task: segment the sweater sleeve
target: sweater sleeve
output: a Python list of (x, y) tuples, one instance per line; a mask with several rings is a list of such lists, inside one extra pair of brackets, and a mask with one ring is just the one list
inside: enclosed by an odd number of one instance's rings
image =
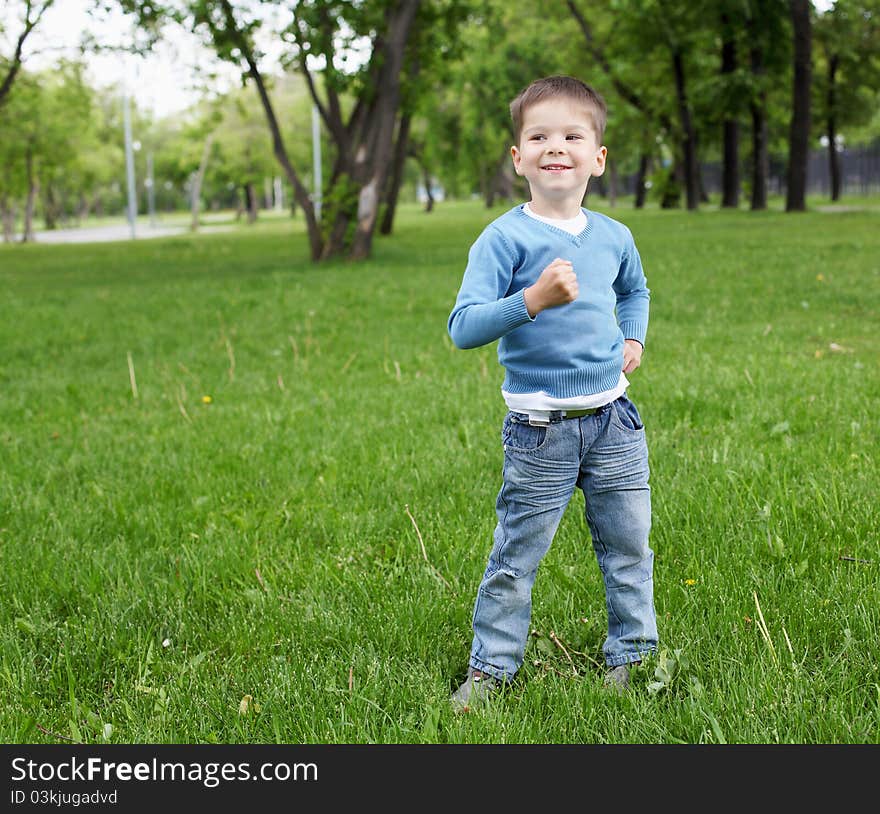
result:
[(618, 324), (625, 338), (638, 340), (644, 347), (648, 327), (650, 291), (648, 288), (640, 257), (631, 234), (627, 228), (626, 233), (626, 244), (617, 278), (613, 285), (616, 296), (616, 312)]
[(519, 326), (532, 321), (524, 302), (524, 289), (508, 295), (515, 262), (512, 252), (500, 232), (495, 227), (488, 227), (477, 239), (471, 247), (461, 286), (447, 325), (450, 336), (457, 347), (465, 349), (478, 347), (492, 342)]

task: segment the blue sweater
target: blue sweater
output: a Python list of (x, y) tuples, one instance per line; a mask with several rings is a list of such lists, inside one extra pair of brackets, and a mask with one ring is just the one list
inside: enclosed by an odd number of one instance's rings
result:
[[(587, 226), (577, 237), (527, 215), (519, 204), (490, 223), (471, 246), (459, 294), (448, 320), (448, 331), (457, 348), (478, 348), (499, 338), (498, 357), (506, 372), (502, 390), (513, 393), (544, 392), (559, 399), (607, 391), (617, 385), (623, 365), (623, 339), (635, 339), (644, 345), (648, 325), (649, 293), (638, 252), (628, 227), (602, 214), (587, 210)], [(523, 290), (536, 282), (542, 271), (557, 257), (570, 261), (578, 278), (579, 296), (574, 302), (542, 311), (532, 320), (525, 305)]]

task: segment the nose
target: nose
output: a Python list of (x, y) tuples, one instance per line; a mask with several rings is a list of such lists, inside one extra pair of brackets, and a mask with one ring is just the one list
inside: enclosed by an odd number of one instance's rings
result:
[(557, 137), (552, 137), (547, 141), (545, 149), (547, 153), (556, 154), (564, 152), (565, 140)]

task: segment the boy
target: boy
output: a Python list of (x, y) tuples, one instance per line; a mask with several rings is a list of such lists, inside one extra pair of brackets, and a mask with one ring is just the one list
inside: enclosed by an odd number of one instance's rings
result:
[(653, 599), (653, 554), (648, 541), (651, 520), (648, 457), (644, 428), (636, 406), (626, 397), (627, 375), (639, 367), (648, 323), (649, 291), (632, 235), (623, 224), (582, 207), (589, 179), (604, 173), (607, 149), (602, 144), (607, 110), (602, 96), (581, 81), (567, 76), (552, 76), (532, 82), (510, 104), (516, 146), (510, 147), (515, 171), (529, 183), (531, 200), (506, 212), (487, 226), (471, 247), (461, 286), (447, 326), (455, 346), (470, 349), (498, 340), (499, 361), (506, 370), (501, 392), (508, 408), (501, 430), (504, 450), (503, 481), (496, 503), (497, 522), (491, 553), (476, 596), (468, 675), (451, 699), (456, 712), (467, 711), (514, 677), (522, 665), (531, 615), (531, 594), (538, 566), (548, 550), (576, 486), (585, 494), (585, 514), (605, 588), (609, 632), (602, 648), (609, 669), (604, 682), (621, 693), (629, 686), (629, 668), (656, 650), (658, 637)]

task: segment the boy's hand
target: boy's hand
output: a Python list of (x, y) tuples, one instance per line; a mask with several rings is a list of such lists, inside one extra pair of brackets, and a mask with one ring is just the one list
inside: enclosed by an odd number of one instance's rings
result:
[(578, 297), (578, 281), (571, 262), (556, 258), (544, 269), (535, 284), (525, 289), (524, 294), (525, 303), (530, 316), (534, 318), (540, 311), (572, 302)]
[(640, 366), (641, 358), (643, 350), (641, 343), (633, 339), (626, 339), (623, 350), (624, 360), (623, 373), (630, 373)]

